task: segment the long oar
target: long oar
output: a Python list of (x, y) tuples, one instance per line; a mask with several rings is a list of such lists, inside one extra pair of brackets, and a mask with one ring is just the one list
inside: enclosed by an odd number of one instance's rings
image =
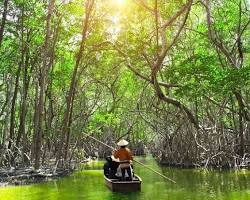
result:
[[(176, 183), (175, 181), (158, 172), (142, 163), (136, 160), (132, 160), (135, 162), (141, 165), (157, 174), (166, 179), (174, 183)], [(112, 148), (114, 147), (108, 145), (101, 141), (95, 138), (94, 137), (84, 133), (85, 135), (98, 142), (111, 149), (113, 150), (116, 148)]]

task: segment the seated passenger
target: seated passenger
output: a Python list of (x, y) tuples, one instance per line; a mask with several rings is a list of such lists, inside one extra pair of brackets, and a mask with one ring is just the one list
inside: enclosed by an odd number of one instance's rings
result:
[(103, 169), (104, 167), (104, 175), (109, 178), (119, 178), (114, 174), (116, 174), (118, 166), (119, 166), (119, 162), (117, 162), (114, 160), (113, 160), (111, 156), (107, 156), (106, 159), (107, 162), (105, 163)]

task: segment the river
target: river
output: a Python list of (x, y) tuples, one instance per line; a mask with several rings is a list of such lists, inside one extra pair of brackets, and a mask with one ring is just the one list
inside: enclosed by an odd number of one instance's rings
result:
[(152, 168), (175, 180), (177, 184), (172, 183), (166, 180), (154, 173), (137, 164), (135, 166), (136, 173), (143, 179), (142, 187), (142, 191), (140, 192), (124, 194), (111, 192), (104, 184), (102, 166), (104, 161), (95, 161), (83, 166), (84, 170), (79, 171), (68, 177), (66, 177), (44, 183), (37, 184), (26, 186), (15, 186), (0, 188), (0, 200), (250, 200), (250, 171), (246, 170), (234, 171), (223, 171), (199, 169), (176, 169), (165, 167), (160, 167), (151, 156), (136, 158), (140, 161)]

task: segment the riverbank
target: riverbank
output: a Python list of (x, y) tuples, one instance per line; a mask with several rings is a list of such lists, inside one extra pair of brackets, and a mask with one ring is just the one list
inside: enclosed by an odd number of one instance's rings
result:
[(180, 163), (164, 161), (160, 160), (162, 161), (158, 161), (158, 162), (160, 165), (174, 168), (189, 169), (199, 168), (214, 169), (231, 170), (246, 169), (250, 170), (250, 163), (249, 161), (245, 163), (239, 163), (241, 164), (233, 163), (228, 163), (230, 162), (223, 164), (217, 164), (211, 163), (213, 164), (203, 163), (198, 163), (200, 164), (189, 162), (184, 162)]
[(250, 171), (246, 170), (233, 171), (229, 170), (224, 171), (216, 170), (190, 169), (182, 169), (166, 167), (159, 165), (152, 156), (145, 157), (136, 157), (137, 160), (159, 172), (160, 172), (177, 182), (177, 184), (174, 184), (140, 165), (135, 163), (135, 173), (139, 175), (143, 181), (141, 192), (131, 193), (121, 193), (111, 192), (104, 183), (102, 170), (103, 160), (97, 160), (80, 166), (83, 168), (66, 178), (59, 178), (55, 181), (50, 181), (39, 184), (32, 184), (28, 186), (8, 187), (4, 187), (0, 188), (0, 200), (45, 200), (49, 199), (58, 200), (69, 200), (82, 199), (86, 200), (101, 199), (115, 199), (119, 200), (123, 199), (144, 200), (150, 200), (154, 199), (161, 200), (184, 200), (188, 199), (197, 200), (250, 200), (250, 195), (249, 191), (250, 185)]
[(0, 187), (3, 187), (11, 185), (26, 185), (36, 183), (38, 183), (51, 180), (70, 175), (74, 170), (72, 169), (62, 169), (58, 168), (56, 169), (49, 167), (45, 167), (35, 171), (33, 167), (27, 167), (25, 168), (20, 168), (16, 169), (12, 168), (6, 169), (4, 168), (0, 169)]

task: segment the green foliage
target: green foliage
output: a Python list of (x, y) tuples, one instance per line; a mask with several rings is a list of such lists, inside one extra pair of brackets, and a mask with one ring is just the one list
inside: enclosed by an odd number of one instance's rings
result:
[[(157, 19), (161, 25), (165, 23), (179, 11), (186, 2), (182, 0), (174, 1), (158, 0), (158, 11), (161, 17), (156, 19), (155, 12), (155, 1), (140, 1), (126, 0), (122, 6), (114, 0), (96, 0), (87, 27), (83, 27), (83, 23), (86, 18), (86, 0), (62, 1), (55, 1), (48, 37), (48, 49), (44, 51), (48, 1), (32, 1), (14, 0), (9, 2), (8, 16), (5, 27), (3, 41), (0, 48), (0, 74), (1, 104), (7, 103), (7, 107), (0, 106), (1, 117), (0, 132), (6, 134), (3, 138), (8, 136), (8, 132), (11, 104), (14, 92), (17, 69), (22, 63), (20, 77), (17, 87), (18, 91), (15, 112), (15, 140), (17, 137), (23, 100), (25, 98), (27, 106), (25, 124), (25, 131), (23, 135), (27, 134), (27, 143), (32, 143), (36, 126), (34, 118), (36, 117), (40, 80), (44, 67), (48, 67), (46, 74), (44, 109), (43, 116), (46, 129), (50, 125), (51, 136), (56, 144), (60, 137), (64, 139), (66, 133), (62, 133), (62, 129), (69, 92), (81, 42), (84, 46), (76, 76), (74, 99), (71, 103), (73, 113), (69, 128), (74, 137), (69, 139), (74, 141), (82, 130), (97, 132), (101, 136), (111, 132), (117, 138), (125, 133), (131, 127), (131, 137), (135, 142), (143, 139), (154, 138), (153, 133), (162, 134), (175, 133), (182, 118), (178, 106), (163, 103), (158, 97), (151, 81), (153, 67), (161, 54), (164, 43), (161, 37), (165, 37), (167, 47), (174, 41), (176, 42), (169, 48), (157, 75), (157, 79), (161, 82), (176, 84), (180, 87), (168, 88), (160, 86), (167, 96), (177, 100), (182, 103), (203, 121), (210, 125), (214, 123), (207, 114), (208, 103), (206, 98), (212, 98), (218, 104), (211, 106), (215, 113), (219, 113), (221, 104), (226, 99), (226, 106), (221, 115), (219, 121), (227, 127), (234, 128), (234, 133), (238, 131), (238, 103), (233, 94), (236, 90), (242, 92), (242, 97), (246, 106), (243, 110), (249, 113), (250, 63), (250, 46), (249, 11), (243, 3), (240, 15), (239, 1), (234, 0), (222, 1), (213, 0), (211, 6), (212, 23), (211, 27), (216, 37), (216, 42), (209, 37), (205, 6), (198, 1), (193, 4), (186, 23), (176, 41), (175, 37), (184, 19), (184, 12), (162, 32), (162, 27), (156, 24)], [(236, 62), (235, 66), (230, 63), (224, 49)], [(82, 33), (87, 28), (86, 37), (82, 42)], [(27, 87), (27, 97), (24, 96), (24, 92)], [(242, 43), (237, 43), (239, 35)], [(239, 50), (242, 44), (242, 56)], [(236, 116), (232, 124), (232, 115)], [(137, 73), (133, 72), (129, 67), (133, 68)], [(240, 65), (241, 56), (244, 60)], [(4, 6), (0, 4), (0, 11)]]
[(96, 112), (93, 116), (93, 118), (90, 124), (90, 128), (91, 127), (91, 123), (95, 123), (95, 128), (97, 124), (97, 128), (98, 126), (98, 124), (100, 124), (108, 126), (114, 126), (120, 122), (118, 118), (116, 118), (116, 116), (114, 114), (110, 113), (100, 113)]

